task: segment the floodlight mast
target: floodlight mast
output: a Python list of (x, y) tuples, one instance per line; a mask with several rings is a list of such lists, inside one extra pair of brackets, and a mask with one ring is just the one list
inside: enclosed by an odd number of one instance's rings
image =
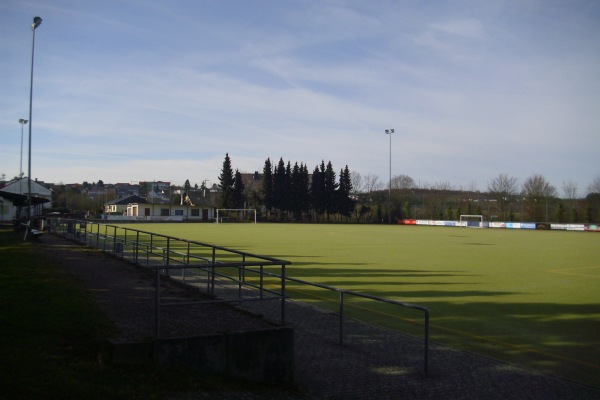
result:
[(391, 224), (391, 139), (393, 132), (394, 134), (394, 129), (387, 129), (386, 128), (385, 133), (389, 135), (390, 138), (389, 143), (390, 143), (389, 148), (389, 173), (388, 204), (388, 223)]
[[(23, 145), (24, 129), (24, 125), (28, 123), (28, 120), (24, 119), (19, 119), (19, 123), (21, 124), (21, 142), (20, 163), (20, 169), (19, 178), (22, 179), (23, 177), (23, 169), (22, 165), (23, 151)], [(19, 185), (20, 191), (19, 193), (21, 194), (21, 189), (22, 185), (20, 183)]]
[(32, 30), (32, 41), (31, 64), (30, 87), (29, 110), (29, 130), (28, 173), (28, 208), (27, 212), (28, 222), (29, 227), (31, 228), (31, 207), (32, 203), (31, 196), (31, 159), (32, 137), (32, 105), (33, 83), (34, 60), (35, 38), (35, 32), (37, 27), (41, 24), (42, 20), (39, 16), (33, 17), (33, 22), (31, 26)]

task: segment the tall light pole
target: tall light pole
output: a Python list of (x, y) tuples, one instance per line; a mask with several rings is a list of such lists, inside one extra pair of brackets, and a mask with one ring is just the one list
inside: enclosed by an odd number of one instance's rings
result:
[(29, 119), (29, 147), (28, 156), (29, 154), (28, 163), (28, 209), (27, 213), (28, 219), (28, 225), (31, 226), (31, 181), (32, 177), (31, 172), (31, 159), (32, 137), (32, 105), (33, 83), (34, 60), (35, 38), (35, 32), (37, 27), (41, 24), (42, 20), (39, 16), (33, 17), (33, 22), (31, 26), (33, 34), (32, 38), (31, 67), (30, 84)]
[(391, 224), (391, 181), (392, 183), (391, 176), (391, 139), (393, 132), (394, 134), (394, 129), (386, 129), (385, 132), (389, 137), (390, 138), (389, 143), (390, 143), (389, 148), (389, 187), (388, 192), (389, 190), (388, 197), (388, 223)]
[[(24, 119), (19, 119), (19, 123), (21, 124), (21, 144), (20, 163), (20, 171), (19, 178), (22, 179), (23, 177), (22, 159), (23, 157), (23, 143), (24, 129), (24, 125), (28, 123), (28, 120)], [(19, 184), (20, 190), (20, 194), (21, 192), (21, 186), (23, 185)]]

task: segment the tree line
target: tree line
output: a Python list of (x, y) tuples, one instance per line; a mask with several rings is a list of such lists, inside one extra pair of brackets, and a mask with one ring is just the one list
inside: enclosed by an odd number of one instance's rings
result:
[(239, 170), (233, 171), (230, 158), (227, 152), (218, 180), (221, 191), (221, 207), (234, 209), (263, 207), (268, 219), (303, 221), (329, 221), (333, 218), (349, 218), (354, 211), (356, 201), (351, 197), (352, 189), (352, 183), (350, 171), (347, 165), (337, 175), (330, 160), (326, 165), (324, 159), (310, 174), (306, 164), (295, 162), (293, 166), (289, 160), (286, 164), (282, 157), (274, 167), (269, 157), (265, 161), (261, 176), (259, 189), (250, 192), (246, 190), (246, 185)]
[(408, 218), (457, 220), (461, 214), (481, 214), (487, 220), (546, 222), (600, 222), (600, 175), (588, 187), (589, 194), (584, 198), (578, 196), (576, 184), (572, 181), (564, 182), (562, 187), (563, 195), (560, 199), (558, 189), (549, 183), (543, 175), (535, 174), (527, 177), (520, 186), (517, 178), (504, 173), (490, 179), (484, 192), (478, 191), (474, 183), (467, 187), (456, 188), (446, 181), (419, 188), (414, 179), (405, 175), (398, 175), (391, 178), (389, 183), (383, 183), (375, 174), (362, 176), (356, 172), (350, 172), (347, 165), (336, 174), (331, 162), (321, 161), (310, 174), (306, 164), (286, 162), (282, 158), (274, 165), (269, 157), (265, 161), (261, 176), (247, 188), (241, 172), (232, 169), (231, 160), (226, 153), (219, 179), (221, 191), (220, 208), (256, 208), (266, 219), (285, 221), (336, 221), (378, 223), (386, 222), (390, 214), (393, 221)]
[(600, 223), (600, 176), (596, 177), (587, 188), (588, 193), (584, 198), (578, 194), (577, 184), (572, 181), (563, 182), (561, 197), (558, 189), (554, 186), (541, 174), (534, 174), (528, 177), (520, 185), (516, 177), (503, 173), (491, 179), (487, 185), (487, 191), (479, 192), (474, 182), (466, 187), (455, 188), (449, 182), (441, 182), (431, 185), (417, 185), (413, 179), (405, 175), (394, 176), (391, 180), (391, 199), (387, 199), (389, 184), (385, 184), (373, 175), (361, 176), (357, 173), (353, 173), (354, 187), (359, 188), (357, 193), (358, 203), (355, 212), (357, 222), (381, 222), (387, 213), (388, 203), (392, 214), (396, 218), (440, 219), (455, 220), (462, 214), (473, 214), (484, 215), (485, 220), (576, 223)]

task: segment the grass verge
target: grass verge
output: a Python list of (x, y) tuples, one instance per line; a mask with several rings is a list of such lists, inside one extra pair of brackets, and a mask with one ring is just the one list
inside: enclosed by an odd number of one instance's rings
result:
[(20, 241), (11, 230), (0, 230), (0, 385), (4, 399), (82, 399), (160, 399), (178, 392), (259, 392), (272, 390), (265, 387), (208, 375), (193, 369), (147, 365), (104, 365), (98, 362), (96, 357), (99, 347), (105, 339), (115, 333), (116, 328), (96, 306), (86, 291), (77, 280), (57, 265), (45, 258), (43, 253), (37, 250), (35, 243)]

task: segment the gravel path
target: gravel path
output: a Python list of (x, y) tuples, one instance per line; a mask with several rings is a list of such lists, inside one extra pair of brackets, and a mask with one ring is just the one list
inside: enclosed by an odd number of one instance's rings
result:
[[(542, 375), (495, 360), (437, 345), (431, 345), (428, 377), (423, 375), (423, 342), (419, 339), (349, 320), (345, 327), (344, 346), (338, 343), (338, 316), (318, 310), (300, 303), (288, 301), (286, 305), (286, 325), (294, 327), (296, 384), (303, 395), (280, 388), (257, 391), (220, 393), (198, 392), (173, 395), (172, 400), (215, 399), (247, 400), (278, 399), (300, 400), (341, 399), (514, 399), (575, 400), (600, 399), (600, 388), (593, 388), (548, 376)], [(152, 274), (141, 268), (101, 252), (89, 249), (52, 235), (44, 235), (40, 242), (41, 248), (51, 257), (81, 279), (100, 307), (118, 325), (122, 339), (135, 339), (153, 337), (155, 316), (154, 307), (155, 286)], [(209, 304), (191, 307), (175, 307), (161, 313), (161, 335), (189, 336), (241, 329), (259, 329), (279, 323), (281, 312), (279, 301), (244, 302), (243, 310), (223, 304)], [(161, 296), (175, 300), (203, 297), (197, 290), (191, 290), (174, 283), (164, 282), (161, 286)], [(229, 288), (223, 287), (220, 293), (227, 297)]]

